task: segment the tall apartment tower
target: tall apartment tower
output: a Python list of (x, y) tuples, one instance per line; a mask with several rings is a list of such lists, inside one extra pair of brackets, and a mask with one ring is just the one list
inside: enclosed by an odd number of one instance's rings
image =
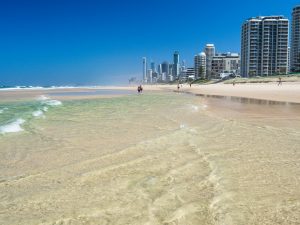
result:
[(289, 23), (288, 19), (282, 16), (267, 16), (265, 17), (254, 17), (247, 20), (242, 24), (241, 47), (241, 74), (243, 77), (264, 76), (279, 74), (286, 74), (288, 71), (288, 34)]
[(150, 66), (151, 65), (152, 72), (156, 72), (156, 69), (155, 62), (151, 62)]
[(206, 64), (207, 60), (206, 55), (203, 51), (201, 54), (195, 55), (194, 60), (194, 67), (195, 75), (195, 79), (199, 79), (200, 78), (205, 79), (206, 77)]
[(288, 73), (292, 72), (291, 71), (291, 64), (290, 66), (291, 60), (290, 56), (291, 54), (291, 50), (289, 46), (288, 49)]
[(146, 57), (143, 57), (143, 82), (146, 83), (147, 83), (147, 61)]
[(291, 35), (290, 63), (290, 68), (291, 72), (300, 72), (300, 5), (293, 8), (292, 16)]
[(175, 51), (173, 57), (173, 67), (172, 74), (175, 78), (179, 76), (180, 65), (179, 60), (179, 52), (177, 51)]
[(158, 74), (161, 75), (162, 73), (162, 64), (158, 64), (157, 69)]
[(161, 64), (162, 66), (162, 73), (167, 73), (165, 74), (169, 75), (169, 63), (166, 61), (165, 61)]
[(207, 44), (205, 48), (206, 62), (206, 76), (208, 79), (211, 78), (212, 64), (213, 57), (215, 56), (215, 48), (214, 44)]

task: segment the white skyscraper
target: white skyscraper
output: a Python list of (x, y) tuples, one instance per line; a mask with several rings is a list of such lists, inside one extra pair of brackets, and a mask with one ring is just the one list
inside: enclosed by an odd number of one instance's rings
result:
[(206, 64), (207, 60), (206, 55), (204, 52), (199, 53), (201, 54), (195, 55), (194, 59), (194, 63), (195, 77), (197, 79), (201, 78), (203, 79), (207, 78), (206, 73)]
[(299, 5), (293, 8), (292, 16), (291, 33), (291, 39), (290, 59), (290, 71), (293, 72), (300, 72), (300, 5)]
[(147, 72), (147, 81), (148, 83), (152, 83), (153, 79), (152, 74), (153, 73), (152, 69), (148, 69)]
[(241, 47), (241, 74), (243, 77), (264, 76), (279, 74), (286, 74), (288, 70), (288, 48), (289, 20), (282, 16), (267, 16), (263, 17), (254, 17), (247, 20), (243, 23), (241, 39), (242, 46)]
[(146, 83), (147, 83), (147, 61), (146, 57), (143, 57), (143, 82)]
[(206, 62), (206, 78), (211, 78), (212, 64), (213, 57), (215, 56), (215, 48), (214, 44), (207, 44), (205, 48)]

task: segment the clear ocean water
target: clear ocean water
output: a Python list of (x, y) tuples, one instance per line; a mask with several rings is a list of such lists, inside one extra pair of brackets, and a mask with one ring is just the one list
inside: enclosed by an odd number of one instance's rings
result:
[(136, 94), (110, 98), (57, 100), (59, 95), (37, 96), (30, 100), (0, 102), (0, 224), (121, 224), (277, 224), (297, 224), (300, 220), (300, 130), (297, 106), (249, 103), (220, 99), (211, 99), (176, 93), (146, 93), (141, 95)]

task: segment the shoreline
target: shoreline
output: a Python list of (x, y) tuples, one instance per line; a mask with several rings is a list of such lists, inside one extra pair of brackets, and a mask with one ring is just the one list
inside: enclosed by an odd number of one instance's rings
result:
[[(279, 86), (275, 83), (261, 83), (259, 84), (255, 83), (237, 84), (234, 86), (230, 84), (219, 83), (217, 84), (201, 85), (195, 84), (191, 87), (187, 84), (183, 84), (180, 88), (179, 92), (210, 97), (214, 96), (235, 97), (263, 100), (290, 103), (300, 103), (300, 82), (286, 82)], [(44, 95), (56, 93), (89, 92), (95, 92), (95, 94), (83, 95), (54, 96), (59, 100), (103, 98), (118, 97), (125, 95), (123, 94), (118, 94), (104, 95), (95, 91), (100, 90), (116, 90), (133, 91), (134, 94), (137, 88), (135, 84), (134, 86), (100, 86), (71, 88), (41, 89), (26, 89), (4, 90), (0, 90), (0, 102), (21, 100), (34, 98), (40, 95)], [(169, 85), (164, 85), (158, 84), (156, 85), (144, 85), (144, 93), (157, 91), (164, 92), (170, 92), (177, 91), (177, 84)]]

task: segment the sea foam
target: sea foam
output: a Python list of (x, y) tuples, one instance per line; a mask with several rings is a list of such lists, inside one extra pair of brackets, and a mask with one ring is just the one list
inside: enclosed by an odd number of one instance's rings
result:
[(35, 117), (39, 117), (43, 116), (43, 111), (39, 110), (35, 111), (31, 114)]
[(50, 106), (57, 106), (62, 105), (62, 102), (57, 100), (48, 100), (43, 103)]
[(0, 109), (0, 113), (1, 115), (4, 111), (8, 109), (8, 108), (5, 107), (5, 108)]
[(37, 100), (42, 101), (48, 100), (49, 98), (43, 95), (42, 95), (38, 97)]
[[(43, 102), (41, 103), (49, 106), (57, 106), (62, 105), (62, 102), (57, 100), (50, 99), (50, 98), (43, 95), (41, 97), (40, 95), (37, 99), (37, 100)], [(45, 109), (44, 107), (44, 111), (47, 111), (48, 109), (49, 108)]]
[(0, 134), (11, 133), (23, 131), (23, 130), (21, 126), (21, 125), (26, 121), (24, 120), (20, 118), (16, 120), (15, 121), (2, 126), (0, 126)]

